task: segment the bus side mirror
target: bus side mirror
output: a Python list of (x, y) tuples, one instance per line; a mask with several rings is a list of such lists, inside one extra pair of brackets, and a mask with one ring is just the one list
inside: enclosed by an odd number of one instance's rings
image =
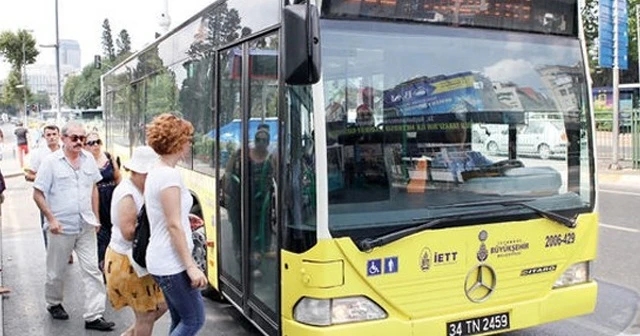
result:
[(297, 4), (284, 7), (283, 15), (284, 45), (284, 54), (285, 82), (290, 85), (307, 85), (317, 83), (320, 78), (320, 49), (319, 18), (317, 9), (315, 5), (305, 4)]

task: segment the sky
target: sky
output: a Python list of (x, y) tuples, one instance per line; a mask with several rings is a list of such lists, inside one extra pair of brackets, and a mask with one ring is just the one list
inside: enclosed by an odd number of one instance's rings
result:
[[(164, 0), (58, 0), (59, 38), (78, 41), (81, 49), (81, 62), (83, 66), (93, 62), (93, 55), (102, 54), (101, 40), (103, 20), (107, 17), (110, 22), (114, 43), (119, 32), (123, 29), (128, 30), (132, 43), (132, 48), (135, 52), (154, 40), (154, 33), (160, 31), (159, 18), (164, 6)], [(8, 30), (28, 29), (33, 31), (37, 44), (55, 44), (55, 0), (23, 0), (19, 1), (5, 0), (0, 0), (0, 32)], [(216, 0), (167, 0), (172, 29), (176, 27)], [(40, 53), (35, 64), (55, 64), (55, 53), (53, 48), (39, 48)], [(0, 79), (6, 78), (10, 67), (4, 60), (0, 59)]]

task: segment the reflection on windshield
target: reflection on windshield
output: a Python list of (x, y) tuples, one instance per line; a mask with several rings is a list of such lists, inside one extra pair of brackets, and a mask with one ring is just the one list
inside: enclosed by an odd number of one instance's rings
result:
[[(570, 38), (545, 37), (490, 31), (426, 27), (382, 23), (338, 22), (325, 21), (323, 29), (323, 72), (325, 99), (330, 214), (332, 229), (361, 226), (376, 222), (393, 222), (440, 215), (435, 207), (517, 197), (553, 197), (569, 193), (583, 204), (588, 204), (591, 191), (589, 178), (569, 177), (570, 165), (587, 164), (588, 149), (581, 140), (580, 122), (584, 120), (585, 81), (578, 41)], [(575, 199), (565, 203), (549, 203), (552, 210), (575, 207)]]

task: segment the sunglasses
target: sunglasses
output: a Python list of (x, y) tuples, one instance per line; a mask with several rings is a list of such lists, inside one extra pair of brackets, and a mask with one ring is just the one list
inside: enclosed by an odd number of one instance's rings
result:
[(84, 143), (86, 140), (86, 136), (84, 135), (78, 135), (72, 134), (74, 135), (67, 135), (66, 137), (70, 139), (73, 142), (77, 142), (79, 140)]
[(103, 142), (99, 139), (95, 140), (89, 141), (86, 142), (87, 147), (88, 146), (101, 145), (102, 143)]

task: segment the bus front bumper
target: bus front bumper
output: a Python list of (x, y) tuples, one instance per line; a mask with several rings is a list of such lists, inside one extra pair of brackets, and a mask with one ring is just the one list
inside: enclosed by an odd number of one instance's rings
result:
[(595, 280), (587, 283), (553, 290), (544, 298), (474, 310), (431, 318), (408, 320), (390, 316), (386, 319), (375, 321), (320, 327), (305, 325), (287, 318), (282, 319), (282, 336), (313, 336), (317, 335), (330, 336), (387, 336), (392, 335), (405, 336), (448, 336), (447, 323), (476, 317), (508, 312), (510, 325), (509, 329), (492, 332), (479, 333), (479, 335), (488, 335), (502, 333), (506, 331), (527, 328), (550, 322), (592, 313), (595, 308), (598, 287)]

